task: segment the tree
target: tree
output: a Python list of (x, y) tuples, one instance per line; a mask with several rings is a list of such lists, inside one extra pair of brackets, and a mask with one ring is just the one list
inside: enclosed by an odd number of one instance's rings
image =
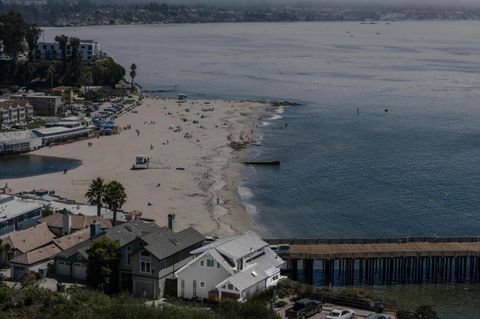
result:
[(27, 25), (26, 27), (25, 38), (26, 43), (27, 41), (28, 49), (28, 60), (30, 63), (35, 62), (35, 53), (36, 45), (39, 39), (42, 32), (41, 28), (40, 30), (36, 25)]
[(101, 213), (102, 203), (105, 192), (105, 185), (104, 180), (100, 177), (98, 177), (92, 181), (90, 185), (88, 190), (85, 195), (90, 205), (96, 205), (97, 207), (97, 216), (101, 218)]
[(64, 84), (75, 86), (80, 86), (82, 75), (82, 65), (80, 55), (80, 39), (71, 37), (69, 42), (71, 53), (70, 61), (68, 62), (63, 79)]
[(120, 257), (119, 250), (120, 246), (118, 242), (105, 237), (102, 237), (94, 241), (93, 246), (88, 251), (87, 278), (89, 285), (93, 288), (101, 288), (107, 292), (111, 293), (116, 291), (118, 280), (118, 266)]
[(50, 203), (45, 205), (44, 205), (42, 209), (42, 217), (46, 217), (52, 215), (54, 212), (54, 210), (51, 204)]
[(12, 75), (15, 76), (17, 71), (18, 55), (24, 51), (24, 44), (23, 46), (27, 25), (22, 16), (12, 11), (3, 16), (0, 16), (0, 38), (3, 42), (4, 48), (4, 52), (11, 56), (13, 67)]
[(88, 100), (90, 99), (91, 95), (88, 87), (93, 84), (93, 76), (91, 71), (90, 70), (86, 70), (82, 75), (82, 80), (84, 87), (84, 97), (85, 107), (89, 106), (88, 105)]
[(54, 63), (49, 63), (47, 71), (50, 79), (50, 88), (52, 89), (54, 85), (54, 80), (55, 68), (53, 64)]
[(2, 242), (4, 241), (0, 240), (0, 264), (4, 263), (2, 262), (4, 261), (8, 261), (10, 258), (12, 253), (12, 249), (9, 243), (4, 243)]
[(113, 226), (116, 226), (117, 216), (118, 211), (123, 205), (126, 201), (127, 195), (124, 188), (122, 184), (116, 181), (110, 181), (105, 187), (104, 195), (103, 200), (113, 212), (113, 223), (112, 221)]
[(63, 68), (64, 72), (66, 70), (67, 56), (67, 48), (69, 40), (68, 36), (65, 35), (55, 36), (55, 41), (59, 43), (60, 50), (62, 55)]
[(137, 74), (136, 72), (137, 68), (136, 64), (134, 63), (132, 63), (130, 67), (131, 86), (131, 90), (133, 93), (134, 89), (134, 80)]

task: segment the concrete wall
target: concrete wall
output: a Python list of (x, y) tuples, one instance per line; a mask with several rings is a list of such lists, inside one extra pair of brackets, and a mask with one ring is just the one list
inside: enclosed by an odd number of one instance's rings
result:
[[(219, 269), (216, 262), (209, 254), (205, 254), (205, 255), (196, 259), (195, 262), (190, 265), (177, 274), (178, 281), (177, 286), (178, 297), (189, 299), (194, 298), (193, 293), (193, 281), (196, 280), (196, 297), (207, 299), (209, 291), (213, 290), (221, 282), (230, 276), (230, 274), (221, 264)], [(207, 267), (207, 259), (214, 260), (214, 267)], [(182, 296), (182, 279), (184, 283), (184, 292)], [(201, 282), (205, 282), (205, 287), (201, 287)], [(203, 266), (200, 265), (203, 260)]]

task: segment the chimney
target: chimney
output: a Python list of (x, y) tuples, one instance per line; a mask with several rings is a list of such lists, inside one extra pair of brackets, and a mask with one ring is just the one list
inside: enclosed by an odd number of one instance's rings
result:
[(99, 236), (101, 232), (101, 228), (99, 223), (94, 223), (90, 224), (90, 238), (93, 238)]
[(168, 214), (168, 228), (173, 231), (174, 231), (175, 215), (176, 214), (170, 213), (172, 214)]
[(71, 215), (68, 211), (65, 211), (64, 210), (62, 219), (63, 219), (62, 229), (62, 233), (63, 235), (67, 235), (71, 233), (71, 228), (72, 224)]

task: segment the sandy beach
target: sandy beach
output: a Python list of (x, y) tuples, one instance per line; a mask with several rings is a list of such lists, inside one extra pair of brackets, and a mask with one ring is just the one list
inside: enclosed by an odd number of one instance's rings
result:
[[(232, 142), (242, 144), (250, 139), (258, 117), (266, 110), (267, 105), (259, 102), (242, 102), (215, 100), (197, 100), (179, 104), (175, 101), (148, 97), (132, 112), (122, 116), (116, 121), (120, 128), (131, 126), (116, 135), (90, 139), (38, 150), (34, 154), (78, 159), (84, 162), (81, 166), (64, 174), (58, 173), (8, 180), (8, 185), (17, 192), (43, 188), (54, 191), (59, 195), (85, 203), (84, 195), (91, 180), (99, 175), (106, 180), (117, 180), (125, 186), (129, 198), (122, 209), (126, 211), (138, 210), (143, 212), (143, 217), (152, 218), (160, 225), (166, 225), (168, 213), (175, 213), (177, 230), (191, 225), (206, 235), (226, 235), (250, 229), (251, 221), (238, 197), (237, 186), (241, 179), (241, 170), (245, 167), (240, 161), (246, 156), (243, 148), (232, 147)], [(150, 158), (150, 170), (130, 170), (138, 154), (144, 154)]]

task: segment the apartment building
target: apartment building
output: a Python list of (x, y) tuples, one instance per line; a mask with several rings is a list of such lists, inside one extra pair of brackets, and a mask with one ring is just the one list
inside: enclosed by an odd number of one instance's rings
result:
[[(36, 45), (35, 54), (37, 59), (46, 60), (62, 60), (62, 52), (60, 48), (60, 44), (57, 42), (40, 42)], [(100, 50), (100, 46), (99, 42), (91, 40), (81, 40), (79, 49), (81, 61), (93, 61), (99, 59), (102, 55)], [(68, 59), (70, 59), (72, 54), (72, 49), (70, 44), (68, 44), (66, 54)]]
[(24, 124), (28, 122), (33, 119), (34, 113), (32, 105), (27, 100), (17, 99), (0, 99), (0, 125), (4, 127), (10, 127), (15, 125)]

